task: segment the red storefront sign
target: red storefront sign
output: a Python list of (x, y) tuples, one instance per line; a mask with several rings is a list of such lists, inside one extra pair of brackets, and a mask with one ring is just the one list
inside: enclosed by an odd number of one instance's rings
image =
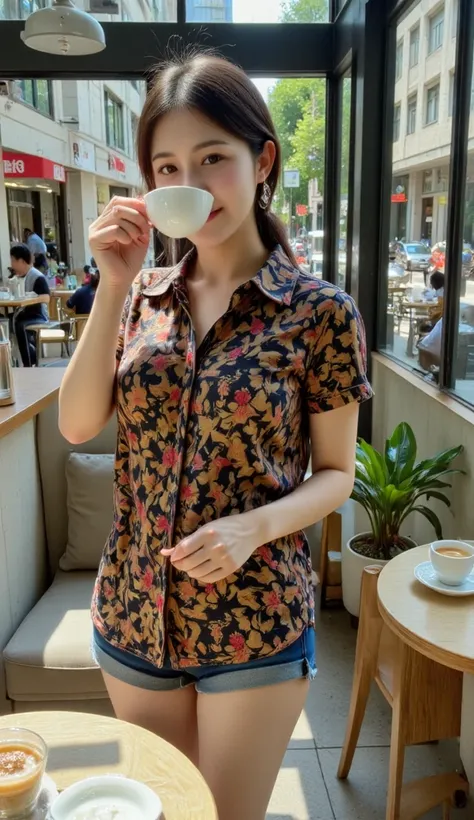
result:
[(63, 182), (67, 181), (64, 166), (39, 156), (20, 153), (16, 153), (9, 151), (3, 151), (3, 160), (4, 176), (8, 178), (35, 178)]
[(405, 193), (404, 192), (402, 193), (396, 193), (392, 194), (391, 199), (392, 203), (403, 203), (407, 202), (407, 198)]
[(125, 174), (126, 170), (126, 166), (124, 160), (117, 156), (109, 153), (109, 169), (114, 170), (120, 173)]

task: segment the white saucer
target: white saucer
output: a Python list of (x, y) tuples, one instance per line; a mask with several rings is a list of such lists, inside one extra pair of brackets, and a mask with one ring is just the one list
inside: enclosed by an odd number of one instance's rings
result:
[(461, 585), (456, 586), (452, 586), (445, 584), (439, 580), (439, 578), (430, 561), (425, 561), (416, 566), (414, 570), (415, 578), (429, 588), (448, 596), (459, 597), (474, 595), (474, 573), (471, 573)]

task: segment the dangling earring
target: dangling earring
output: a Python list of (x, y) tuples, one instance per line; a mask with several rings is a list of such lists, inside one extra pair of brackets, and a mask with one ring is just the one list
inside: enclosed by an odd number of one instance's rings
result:
[(265, 181), (263, 184), (262, 193), (259, 199), (259, 205), (263, 210), (267, 209), (271, 201), (272, 193), (271, 189), (268, 183)]

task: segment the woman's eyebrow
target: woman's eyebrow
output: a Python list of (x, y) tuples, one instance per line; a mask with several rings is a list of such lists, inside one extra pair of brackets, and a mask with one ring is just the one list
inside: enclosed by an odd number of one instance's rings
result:
[[(224, 140), (211, 139), (200, 143), (193, 147), (192, 152), (194, 153), (204, 149), (210, 147), (221, 145), (228, 145), (229, 143)], [(172, 152), (163, 151), (165, 152), (158, 152), (153, 155), (152, 160), (153, 162), (157, 159), (171, 158), (176, 155)]]

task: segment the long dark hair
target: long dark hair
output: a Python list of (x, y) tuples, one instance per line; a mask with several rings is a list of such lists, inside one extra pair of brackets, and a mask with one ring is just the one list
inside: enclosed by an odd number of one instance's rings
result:
[[(256, 158), (260, 155), (267, 141), (272, 141), (276, 148), (276, 159), (266, 182), (272, 192), (264, 209), (260, 204), (263, 191), (263, 183), (257, 186), (254, 204), (254, 212), (260, 238), (270, 253), (277, 245), (281, 245), (289, 258), (297, 265), (284, 226), (271, 210), (271, 204), (279, 179), (281, 167), (281, 147), (267, 106), (253, 83), (239, 67), (222, 58), (206, 52), (183, 57), (174, 57), (159, 66), (147, 97), (140, 119), (137, 132), (137, 148), (138, 162), (148, 190), (152, 190), (155, 186), (150, 146), (156, 125), (163, 116), (173, 110), (181, 108), (195, 109), (234, 136), (246, 142)], [(192, 246), (188, 240), (170, 241), (160, 236), (164, 247), (163, 264), (172, 264), (183, 256)]]

